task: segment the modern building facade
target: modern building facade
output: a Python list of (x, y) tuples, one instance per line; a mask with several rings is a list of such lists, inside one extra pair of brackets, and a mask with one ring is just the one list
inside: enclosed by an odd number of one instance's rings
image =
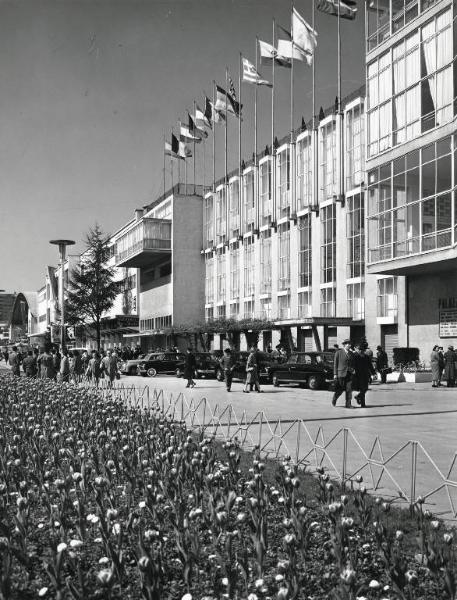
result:
[[(457, 309), (456, 166), (456, 61), (457, 41), (455, 4), (450, 0), (423, 0), (392, 2), (378, 0), (377, 12), (367, 12), (367, 155), (366, 159), (368, 239), (367, 273), (375, 276), (375, 287), (367, 290), (369, 295), (376, 293), (383, 306), (386, 322), (381, 328), (381, 338), (375, 328), (367, 332), (375, 341), (383, 341), (383, 334), (396, 336), (397, 345), (419, 347), (423, 359), (427, 360), (434, 344), (457, 344)], [(398, 297), (396, 319), (390, 294), (396, 293)]]

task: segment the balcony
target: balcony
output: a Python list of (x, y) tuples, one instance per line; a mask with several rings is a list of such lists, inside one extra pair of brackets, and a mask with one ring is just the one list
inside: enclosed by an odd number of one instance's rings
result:
[(139, 268), (152, 265), (171, 254), (171, 220), (151, 218), (146, 217), (140, 220), (127, 232), (118, 240), (117, 245), (115, 259), (116, 266)]

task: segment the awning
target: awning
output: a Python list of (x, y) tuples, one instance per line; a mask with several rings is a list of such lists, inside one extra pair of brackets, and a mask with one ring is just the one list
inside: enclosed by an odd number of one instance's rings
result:
[(139, 327), (119, 327), (115, 329), (108, 328), (110, 329), (104, 329), (99, 332), (103, 335), (108, 335), (112, 334), (112, 335), (129, 333), (133, 333), (135, 334), (133, 335), (138, 335), (138, 333), (134, 333), (139, 331)]
[[(299, 319), (290, 319), (273, 322), (275, 326), (285, 327), (286, 326), (301, 326), (305, 325), (316, 326), (349, 326), (353, 324), (354, 320), (350, 317), (307, 317)], [(357, 323), (361, 323), (358, 320)]]
[(139, 332), (135, 334), (129, 334), (122, 336), (125, 337), (146, 337), (160, 335), (166, 335), (165, 331), (163, 330), (147, 330), (145, 331)]

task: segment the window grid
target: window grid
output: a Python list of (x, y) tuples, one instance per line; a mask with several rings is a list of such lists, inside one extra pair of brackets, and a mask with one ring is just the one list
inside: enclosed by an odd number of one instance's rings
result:
[(299, 238), (299, 257), (298, 266), (299, 270), (298, 274), (299, 282), (299, 287), (307, 287), (312, 285), (312, 238), (311, 215), (308, 214), (298, 220)]
[(240, 276), (239, 263), (240, 253), (239, 249), (233, 249), (230, 255), (230, 299), (236, 299), (239, 297), (240, 287)]
[(365, 295), (364, 286), (365, 288), (363, 281), (358, 283), (350, 284), (347, 285), (347, 294), (348, 316), (353, 318), (355, 320), (363, 320), (365, 317)]
[(321, 317), (336, 317), (336, 288), (332, 287), (328, 287), (326, 288), (321, 288), (320, 292), (321, 294)]
[(356, 194), (347, 198), (347, 229), (348, 251), (347, 278), (363, 277), (365, 270), (365, 243), (364, 194)]
[(240, 234), (239, 225), (239, 179), (235, 179), (229, 182), (229, 225), (230, 229), (229, 238), (236, 238)]
[(244, 206), (244, 221), (246, 230), (254, 229), (255, 219), (255, 198), (254, 175), (254, 171), (249, 171), (243, 175), (243, 180), (244, 192), (243, 196)]
[(278, 285), (278, 290), (287, 290), (290, 286), (290, 229), (287, 227), (279, 230), (278, 259), (279, 266)]
[(244, 297), (250, 296), (254, 294), (255, 287), (254, 270), (254, 245), (251, 241), (251, 243), (245, 243), (244, 250)]
[(320, 186), (320, 201), (324, 201), (333, 198), (337, 192), (337, 169), (336, 134), (336, 124), (334, 120), (329, 123), (321, 127), (320, 134), (320, 170), (319, 174)]
[(254, 300), (244, 301), (244, 318), (248, 318), (249, 319), (254, 318), (254, 304), (255, 306)]
[(312, 294), (311, 290), (307, 291), (303, 291), (298, 294), (298, 314), (299, 318), (303, 318), (312, 317)]
[(364, 128), (363, 129), (364, 120), (363, 109), (362, 105), (357, 105), (346, 112), (346, 152), (347, 160), (346, 189), (350, 190), (358, 186), (363, 182), (364, 176), (365, 151)]
[(276, 154), (277, 176), (277, 193), (278, 215), (279, 219), (289, 216), (290, 212), (290, 148), (288, 147), (279, 152)]
[(214, 205), (214, 199), (212, 195), (205, 198), (204, 206), (205, 220), (205, 240), (207, 248), (214, 246), (214, 211), (213, 213)]
[(217, 255), (216, 269), (217, 271), (217, 302), (225, 301), (226, 291), (226, 275), (225, 270), (226, 266), (225, 253), (221, 253)]
[(272, 183), (271, 172), (271, 161), (269, 160), (259, 165), (259, 198), (261, 218), (261, 224), (262, 226), (270, 224), (272, 220), (272, 206), (271, 187)]
[(307, 207), (313, 204), (312, 193), (312, 156), (311, 137), (308, 136), (297, 142), (297, 182), (296, 186), (297, 192), (297, 204), (298, 210), (302, 210)]
[(377, 317), (387, 317), (396, 318), (398, 315), (398, 305), (397, 282), (397, 277), (390, 277), (386, 278), (378, 279), (377, 284)]
[(205, 304), (211, 304), (215, 301), (214, 294), (214, 268), (215, 262), (213, 258), (209, 258), (211, 259), (206, 259), (205, 264)]
[(290, 294), (285, 294), (287, 295), (278, 296), (278, 318), (282, 320), (291, 319), (290, 306)]
[(332, 204), (321, 209), (321, 283), (329, 283), (336, 280), (336, 216), (335, 205)]
[(260, 247), (261, 278), (260, 285), (260, 294), (271, 294), (272, 277), (271, 246), (271, 236), (267, 236), (261, 238)]
[(226, 187), (224, 186), (216, 191), (216, 238), (217, 244), (225, 243), (226, 239), (226, 217), (227, 219), (226, 210), (227, 206), (226, 205)]

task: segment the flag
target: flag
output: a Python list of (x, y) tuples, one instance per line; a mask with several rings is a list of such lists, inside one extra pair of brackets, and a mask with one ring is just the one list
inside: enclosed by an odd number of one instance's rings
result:
[(240, 114), (240, 104), (234, 99), (232, 95), (227, 92), (220, 86), (216, 85), (216, 103), (214, 107), (217, 111), (225, 111), (230, 112), (238, 117)]
[(387, 13), (389, 10), (389, 1), (387, 0), (367, 0), (367, 1), (366, 5), (368, 10), (372, 12), (376, 12), (382, 15)]
[(207, 131), (202, 128), (199, 128), (194, 120), (190, 114), (188, 116), (188, 127), (193, 136), (199, 138), (199, 141), (204, 138), (208, 137)]
[(184, 159), (191, 157), (192, 157), (192, 152), (183, 141), (179, 141), (179, 149), (178, 154), (179, 158)]
[(339, 6), (339, 11), (340, 17), (345, 19), (354, 20), (356, 16), (357, 10), (356, 3), (352, 0), (317, 0), (316, 8), (322, 12), (335, 16), (338, 16), (338, 4)]
[(277, 49), (269, 43), (259, 40), (259, 45), (260, 55), (262, 64), (269, 64), (274, 60), (277, 65), (289, 68), (291, 67), (291, 61), (290, 59), (279, 54)]
[(286, 29), (283, 27), (277, 24), (276, 27), (285, 34), (288, 40), (292, 41), (292, 36), (291, 32)]
[(290, 60), (292, 59), (296, 60), (300, 60), (302, 61), (307, 60), (308, 62), (307, 54), (297, 47), (292, 42), (288, 40), (284, 40), (280, 39), (278, 42), (278, 53)]
[(225, 120), (225, 115), (217, 110), (213, 102), (206, 97), (205, 100), (205, 112), (204, 114), (206, 119), (211, 123), (217, 123)]
[(259, 85), (265, 85), (272, 88), (272, 84), (268, 81), (262, 78), (258, 72), (253, 64), (247, 59), (243, 57), (242, 60), (243, 73), (242, 77), (245, 82), (254, 84)]
[(172, 133), (171, 139), (171, 143), (167, 142), (165, 142), (165, 154), (170, 156), (173, 158), (185, 159), (183, 158), (185, 157), (180, 155), (180, 142), (179, 142), (177, 137), (173, 134)]
[[(205, 113), (200, 109), (198, 105), (196, 105), (196, 108), (194, 117), (195, 121), (195, 125), (198, 130), (201, 134), (205, 134), (206, 133), (203, 128), (206, 127), (211, 128), (211, 122), (207, 117)], [(207, 137), (207, 134), (204, 136)]]
[(293, 42), (296, 48), (305, 53), (308, 65), (312, 64), (314, 53), (317, 43), (317, 33), (302, 17), (295, 8), (293, 8), (292, 19)]
[[(183, 125), (181, 123), (180, 130), (180, 140), (184, 142), (192, 142), (199, 143), (201, 142), (201, 138), (194, 134), (189, 126)], [(189, 116), (191, 119), (190, 115)]]
[(229, 85), (229, 93), (233, 98), (236, 102), (237, 95), (236, 97), (236, 92), (234, 84), (232, 79), (230, 75), (228, 75)]

